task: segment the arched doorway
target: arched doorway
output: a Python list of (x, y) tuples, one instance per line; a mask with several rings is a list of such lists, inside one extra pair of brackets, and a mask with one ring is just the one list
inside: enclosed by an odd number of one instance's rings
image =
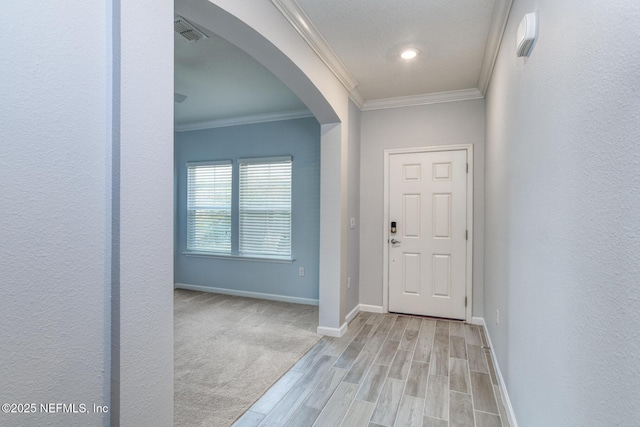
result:
[(192, 22), (210, 29), (249, 54), (268, 69), (295, 93), (306, 105), (321, 125), (321, 210), (320, 233), (319, 332), (324, 334), (338, 336), (346, 332), (345, 315), (346, 284), (347, 166), (346, 160), (347, 152), (348, 92), (311, 49), (270, 3), (250, 3), (198, 0), (176, 2), (174, 11)]

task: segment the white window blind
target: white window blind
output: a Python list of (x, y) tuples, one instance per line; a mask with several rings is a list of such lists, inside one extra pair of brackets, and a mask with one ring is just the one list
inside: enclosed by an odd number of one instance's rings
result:
[(187, 251), (195, 251), (231, 253), (231, 215), (232, 193), (232, 162), (217, 162), (215, 163), (193, 163), (187, 164), (188, 177), (187, 198)]
[(239, 249), (240, 255), (249, 256), (263, 256), (291, 258), (291, 181), (292, 161), (291, 157), (280, 157), (278, 158), (245, 159), (239, 160)]

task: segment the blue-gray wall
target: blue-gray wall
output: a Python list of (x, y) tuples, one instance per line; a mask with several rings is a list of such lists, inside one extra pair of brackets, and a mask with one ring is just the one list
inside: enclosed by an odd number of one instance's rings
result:
[[(177, 176), (177, 238), (175, 268), (175, 282), (180, 285), (184, 284), (313, 300), (318, 300), (320, 193), (320, 127), (315, 118), (299, 119), (175, 133), (175, 157)], [(251, 157), (276, 156), (293, 155), (292, 188), (292, 241), (293, 263), (279, 263), (250, 260), (189, 256), (183, 254), (186, 248), (186, 163), (196, 161), (223, 160), (234, 160), (233, 188), (238, 186), (237, 159)], [(298, 275), (299, 267), (304, 267), (305, 273), (304, 278)], [(237, 224), (231, 231), (237, 233)]]

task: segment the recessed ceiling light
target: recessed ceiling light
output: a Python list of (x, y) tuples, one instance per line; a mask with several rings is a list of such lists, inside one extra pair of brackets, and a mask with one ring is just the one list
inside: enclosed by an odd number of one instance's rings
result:
[(407, 60), (412, 59), (416, 57), (418, 53), (418, 50), (413, 48), (412, 48), (402, 51), (400, 55), (402, 58)]

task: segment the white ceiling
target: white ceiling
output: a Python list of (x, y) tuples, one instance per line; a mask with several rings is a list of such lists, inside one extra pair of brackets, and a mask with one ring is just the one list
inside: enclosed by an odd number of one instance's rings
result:
[[(365, 100), (381, 99), (477, 88), (493, 11), (495, 0), (406, 0), (399, 1), (379, 0), (297, 0), (297, 2), (358, 83), (357, 89)], [(416, 48), (421, 52), (414, 60), (408, 61), (399, 57), (400, 51), (408, 47)]]
[[(351, 93), (351, 98), (363, 109), (380, 108), (483, 97), (512, 0), (271, 0)], [(269, 71), (246, 53), (206, 29), (199, 27), (211, 38), (191, 44), (177, 34), (175, 41), (175, 91), (188, 96), (184, 102), (175, 104), (176, 130), (183, 130), (254, 121), (263, 121), (279, 117), (310, 115), (301, 101)], [(417, 48), (421, 53), (412, 61), (401, 60), (399, 52), (406, 47)]]

